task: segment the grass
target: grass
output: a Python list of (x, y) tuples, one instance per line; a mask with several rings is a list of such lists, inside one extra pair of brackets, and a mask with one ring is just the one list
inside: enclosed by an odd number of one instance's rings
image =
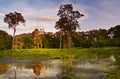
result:
[(108, 57), (112, 54), (116, 56), (116, 58), (120, 58), (118, 57), (120, 54), (120, 48), (118, 47), (107, 47), (103, 48), (79, 48), (63, 49), (22, 49), (18, 50), (20, 49), (14, 50), (6, 50), (0, 51), (0, 57), (8, 56), (20, 59), (27, 58), (33, 58), (31, 59), (37, 58), (35, 59), (40, 58), (48, 58), (52, 59), (64, 57), (67, 58), (71, 55), (72, 55), (76, 58), (94, 58), (96, 54), (97, 55), (98, 55), (99, 58), (103, 58)]

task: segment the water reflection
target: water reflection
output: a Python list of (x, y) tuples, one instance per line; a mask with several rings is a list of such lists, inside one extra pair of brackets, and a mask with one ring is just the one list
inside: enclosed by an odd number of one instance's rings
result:
[[(23, 62), (22, 60), (18, 62), (18, 61), (10, 63), (4, 64), (0, 64), (0, 79), (105, 79), (105, 76), (108, 74), (106, 73), (112, 69), (115, 69), (116, 66), (112, 63), (114, 63), (114, 61), (110, 59), (113, 59), (113, 56), (109, 57), (111, 58), (105, 59), (101, 59), (97, 61), (93, 61), (89, 59), (74, 59), (74, 57), (70, 56), (71, 57), (67, 59), (61, 58), (63, 59), (46, 60), (42, 60), (42, 63), (41, 61), (37, 62), (30, 62), (26, 60), (27, 61), (26, 63), (23, 59)], [(111, 67), (112, 64), (112, 67), (115, 67), (113, 68), (111, 68)]]
[(36, 63), (33, 67), (34, 72), (38, 77), (40, 74), (43, 66), (42, 63)]
[(8, 71), (11, 66), (10, 64), (0, 64), (0, 75), (4, 72)]

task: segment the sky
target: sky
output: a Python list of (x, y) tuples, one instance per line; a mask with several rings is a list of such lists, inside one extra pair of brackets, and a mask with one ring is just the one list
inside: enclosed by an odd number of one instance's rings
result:
[(113, 27), (120, 24), (120, 9), (119, 11), (120, 5), (119, 6), (120, 0), (0, 0), (0, 30), (3, 30), (12, 35), (13, 34), (13, 30), (12, 28), (10, 29), (8, 28), (8, 24), (4, 23), (3, 19), (4, 19), (5, 14), (7, 14), (11, 12), (18, 12), (22, 13), (23, 17), (25, 18), (26, 22), (25, 26), (21, 25), (23, 24), (18, 25), (16, 29), (17, 29), (16, 34), (16, 35), (24, 33), (31, 33), (33, 30), (37, 28), (38, 29), (45, 28), (43, 29), (47, 32), (51, 32), (55, 33), (57, 31), (54, 26), (55, 26), (55, 22), (58, 21), (59, 17), (57, 15), (60, 5), (68, 4), (72, 4), (75, 11), (78, 10), (80, 13), (85, 15), (85, 16), (78, 19), (79, 24), (81, 29), (77, 29), (77, 31), (88, 31), (94, 29), (108, 29), (111, 27)]

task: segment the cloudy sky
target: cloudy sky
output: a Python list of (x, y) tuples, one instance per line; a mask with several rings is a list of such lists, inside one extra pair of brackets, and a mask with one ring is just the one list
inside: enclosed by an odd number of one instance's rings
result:
[(18, 27), (17, 25), (17, 30), (16, 34), (27, 33), (31, 32), (36, 28), (41, 29), (39, 28), (43, 28), (46, 30), (44, 31), (54, 32), (59, 31), (54, 28), (55, 24), (55, 23), (59, 18), (57, 15), (57, 13), (59, 9), (60, 5), (67, 4), (73, 4), (73, 6), (74, 10), (78, 10), (81, 13), (85, 15), (85, 16), (79, 19), (79, 23), (81, 28), (79, 31), (85, 31), (89, 30), (102, 28), (105, 29), (109, 29), (109, 28), (120, 24), (120, 9), (119, 11), (120, 5), (119, 6), (120, 0), (0, 0), (0, 30), (3, 30), (7, 32), (12, 35), (13, 31), (13, 29), (9, 29), (7, 26), (7, 24), (3, 22), (4, 16), (4, 15), (9, 13), (12, 12), (18, 12), (22, 13), (22, 14), (26, 20), (26, 26), (23, 26), (21, 23)]

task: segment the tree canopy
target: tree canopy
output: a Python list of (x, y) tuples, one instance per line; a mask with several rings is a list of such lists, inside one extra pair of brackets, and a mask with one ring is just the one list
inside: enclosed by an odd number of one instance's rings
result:
[(13, 28), (14, 30), (13, 35), (12, 48), (13, 50), (14, 46), (15, 34), (16, 30), (16, 26), (20, 24), (18, 23), (25, 23), (25, 19), (23, 17), (21, 13), (15, 12), (14, 13), (10, 13), (5, 15), (4, 20), (5, 23), (7, 23), (9, 28)]
[(79, 27), (79, 25), (77, 19), (81, 18), (80, 17), (84, 16), (82, 13), (81, 15), (79, 11), (74, 11), (73, 8), (72, 4), (64, 4), (66, 5), (61, 5), (59, 9), (58, 14), (57, 14), (60, 18), (56, 23), (55, 28), (58, 29), (65, 31), (63, 32), (70, 31), (75, 31), (77, 27), (78, 29)]
[(19, 21), (21, 23), (25, 23), (25, 19), (23, 17), (21, 13), (15, 12), (14, 13), (10, 13), (5, 15), (4, 22), (7, 23), (9, 28), (12, 28), (16, 29), (16, 26), (19, 25)]
[[(71, 36), (73, 32), (75, 32), (77, 28), (81, 28), (79, 26), (79, 24), (77, 20), (78, 19), (83, 16), (85, 15), (79, 13), (81, 12), (78, 11), (74, 11), (73, 8), (72, 4), (64, 4), (66, 5), (61, 5), (57, 14), (60, 18), (59, 19), (56, 23), (55, 26), (56, 29), (60, 30), (60, 32), (64, 32), (67, 36), (68, 49), (69, 48), (70, 48), (72, 44), (72, 40)], [(60, 41), (61, 39), (61, 34), (60, 36)]]

